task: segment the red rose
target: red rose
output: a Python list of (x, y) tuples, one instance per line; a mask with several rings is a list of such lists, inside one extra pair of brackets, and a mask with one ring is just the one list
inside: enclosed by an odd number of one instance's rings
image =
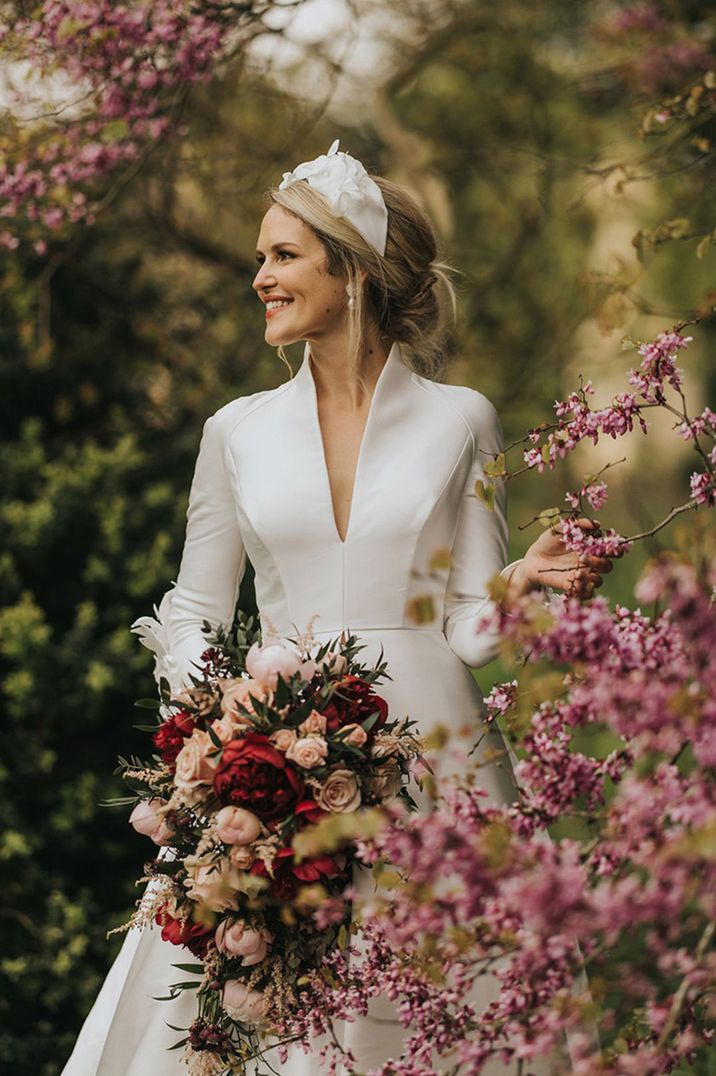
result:
[(323, 819), (330, 813), (322, 809), (311, 799), (306, 799), (300, 801), (294, 809), (294, 814), (296, 825), (300, 827), (306, 825), (315, 825)]
[(187, 920), (182, 921), (174, 918), (165, 911), (161, 911), (156, 915), (155, 920), (162, 928), (161, 935), (162, 939), (176, 945), (183, 945), (187, 948), (197, 957), (201, 959), (205, 956), (212, 933), (211, 929)]
[(153, 736), (153, 743), (160, 753), (165, 764), (173, 767), (179, 752), (183, 747), (185, 738), (191, 735), (195, 724), (193, 716), (183, 711), (181, 711), (163, 721)]
[(251, 873), (260, 877), (267, 877), (270, 881), (269, 894), (280, 901), (290, 901), (295, 898), (301, 885), (310, 882), (318, 881), (324, 878), (335, 878), (342, 874), (343, 870), (333, 856), (323, 855), (303, 860), (298, 864), (294, 864), (292, 848), (284, 848), (279, 850), (273, 862), (273, 879), (269, 874), (263, 861), (257, 860), (251, 868)]
[(347, 675), (339, 682), (337, 690), (332, 696), (330, 701), (323, 711), (327, 721), (327, 731), (336, 732), (342, 725), (351, 723), (362, 724), (373, 712), (378, 711), (379, 715), (373, 724), (371, 732), (373, 733), (386, 722), (388, 714), (388, 704), (382, 697), (374, 693), (371, 684), (353, 675)]
[(287, 815), (303, 794), (304, 784), (302, 776), (270, 742), (266, 735), (258, 733), (250, 733), (231, 741), (225, 748), (214, 778), (214, 790), (222, 803), (251, 810), (262, 819), (268, 820)]

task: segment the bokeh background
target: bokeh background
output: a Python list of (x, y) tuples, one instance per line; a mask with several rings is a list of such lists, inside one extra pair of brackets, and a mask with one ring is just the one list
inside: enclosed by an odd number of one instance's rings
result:
[[(334, 138), (373, 170), (404, 184), (424, 205), (439, 231), (443, 255), (455, 268), (460, 310), (450, 344), (454, 360), (448, 380), (480, 389), (498, 406), (509, 443), (552, 415), (552, 404), (589, 376), (604, 402), (623, 389), (635, 355), (623, 349), (622, 338), (646, 339), (684, 319), (700, 318), (685, 365), (693, 410), (714, 399), (716, 255), (703, 240), (714, 227), (714, 109), (701, 105), (670, 126), (657, 117), (659, 106), (716, 67), (714, 5), (685, 2), (625, 5), (557, 0), (490, 3), (480, 0), (397, 0), (388, 6), (367, 0), (309, 0), (267, 6), (263, 32), (181, 101), (180, 133), (155, 143), (136, 167), (111, 178), (96, 222), (51, 242), (43, 255), (24, 245), (0, 252), (0, 395), (2, 452), (0, 659), (2, 663), (0, 970), (0, 1070), (18, 1076), (58, 1074), (122, 938), (105, 932), (128, 918), (144, 851), (121, 811), (98, 806), (124, 790), (112, 773), (118, 754), (146, 748), (134, 700), (154, 692), (151, 657), (128, 630), (133, 619), (150, 612), (177, 574), (192, 468), (204, 419), (229, 399), (279, 385), (288, 372), (263, 340), (263, 313), (251, 289), (263, 191), (297, 163), (326, 151)], [(689, 455), (667, 420), (651, 436), (580, 451), (553, 474), (519, 476), (509, 487), (513, 557), (540, 531), (533, 518), (593, 471), (612, 463), (606, 521), (626, 535), (648, 530), (688, 495)], [(649, 538), (619, 564), (603, 589), (626, 604), (645, 559), (657, 551), (703, 540), (698, 512)], [(20, 73), (5, 58), (3, 108), (10, 113)], [(495, 663), (476, 674), (485, 689), (507, 671)], [(249, 612), (254, 602), (250, 571), (239, 604)], [(289, 350), (295, 371), (302, 349)]]

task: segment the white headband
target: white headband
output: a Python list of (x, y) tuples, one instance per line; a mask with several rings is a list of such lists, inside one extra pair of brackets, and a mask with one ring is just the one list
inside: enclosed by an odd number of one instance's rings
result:
[(284, 173), (278, 189), (282, 190), (294, 182), (305, 180), (326, 198), (333, 213), (348, 220), (365, 239), (381, 255), (385, 254), (388, 214), (380, 188), (369, 176), (363, 164), (347, 153), (338, 151), (339, 140), (336, 139), (327, 153), (311, 161), (301, 163), (291, 172)]

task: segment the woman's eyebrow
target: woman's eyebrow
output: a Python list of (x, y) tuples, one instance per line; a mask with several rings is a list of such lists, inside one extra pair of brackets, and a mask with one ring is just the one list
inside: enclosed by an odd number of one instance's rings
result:
[[(298, 247), (298, 244), (290, 242), (278, 242), (273, 244), (270, 249), (271, 251), (275, 251), (281, 248), (286, 247)], [(257, 247), (256, 252), (257, 256), (264, 253)]]

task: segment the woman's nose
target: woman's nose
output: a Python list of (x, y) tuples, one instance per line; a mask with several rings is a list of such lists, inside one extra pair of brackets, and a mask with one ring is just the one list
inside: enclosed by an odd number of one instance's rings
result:
[(253, 288), (258, 291), (263, 287), (270, 283), (272, 278), (272, 271), (269, 269), (264, 261), (260, 266), (254, 278), (252, 285)]

